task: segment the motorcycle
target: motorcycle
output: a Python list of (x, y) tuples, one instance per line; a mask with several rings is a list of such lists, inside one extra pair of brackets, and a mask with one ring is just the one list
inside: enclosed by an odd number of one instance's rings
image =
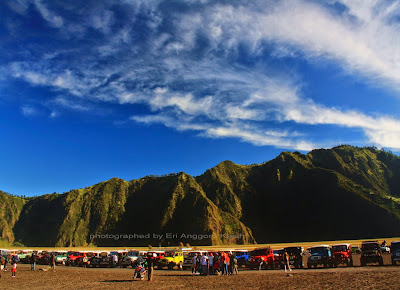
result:
[(133, 277), (133, 280), (137, 279), (142, 280), (144, 280), (145, 276), (147, 272), (147, 270), (144, 264), (144, 262), (141, 262), (136, 265)]

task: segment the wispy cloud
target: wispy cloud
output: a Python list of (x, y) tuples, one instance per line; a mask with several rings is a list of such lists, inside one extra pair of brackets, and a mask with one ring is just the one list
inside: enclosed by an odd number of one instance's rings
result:
[(34, 3), (37, 9), (44, 19), (49, 22), (50, 25), (55, 27), (59, 28), (63, 25), (63, 21), (62, 17), (53, 12), (54, 11), (49, 10), (45, 3), (44, 4), (42, 0), (35, 0)]
[[(356, 108), (349, 110), (325, 105), (307, 97), (302, 90), (301, 72), (294, 72), (299, 76), (294, 79), (293, 72), (272, 66), (261, 60), (265, 57), (278, 61), (287, 58), (300, 58), (311, 63), (328, 60), (353, 77), (378, 85), (398, 89), (400, 84), (400, 55), (399, 8), (399, 2), (332, 0), (323, 4), (303, 0), (259, 1), (244, 5), (239, 1), (181, 1), (182, 8), (176, 10), (162, 1), (121, 1), (114, 5), (107, 3), (86, 10), (70, 8), (68, 17), (62, 14), (63, 10), (39, 0), (34, 0), (34, 5), (42, 17), (54, 28), (59, 29), (57, 43), (39, 45), (34, 58), (30, 51), (25, 57), (14, 59), (4, 66), (13, 78), (21, 79), (34, 86), (46, 87), (53, 93), (41, 103), (54, 108), (55, 115), (64, 109), (87, 112), (91, 102), (120, 105), (145, 104), (149, 110), (142, 115), (133, 115), (130, 120), (145, 124), (158, 123), (177, 130), (191, 131), (206, 138), (234, 138), (260, 146), (268, 145), (277, 147), (304, 150), (331, 144), (322, 144), (293, 126), (315, 127), (321, 125), (330, 125), (342, 128), (358, 128), (370, 143), (385, 147), (400, 148), (400, 120), (377, 112), (362, 112)], [(14, 10), (26, 13), (27, 2), (21, 0)], [(329, 139), (328, 133), (323, 139)]]
[(29, 105), (25, 105), (21, 107), (21, 113), (26, 116), (32, 116), (37, 114), (37, 111), (33, 106)]

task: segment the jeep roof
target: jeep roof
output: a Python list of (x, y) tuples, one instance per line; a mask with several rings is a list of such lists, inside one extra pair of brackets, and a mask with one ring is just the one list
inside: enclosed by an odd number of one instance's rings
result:
[(312, 246), (311, 249), (316, 248), (330, 248), (330, 246), (328, 245), (318, 245), (316, 246)]
[(379, 242), (377, 241), (365, 241), (361, 243), (363, 244), (361, 245), (366, 244), (379, 244)]
[(400, 249), (400, 241), (392, 241), (391, 246), (392, 250), (395, 250)]
[(351, 244), (346, 243), (343, 243), (339, 244), (335, 244), (331, 246), (344, 246), (344, 245), (348, 247), (350, 247)]

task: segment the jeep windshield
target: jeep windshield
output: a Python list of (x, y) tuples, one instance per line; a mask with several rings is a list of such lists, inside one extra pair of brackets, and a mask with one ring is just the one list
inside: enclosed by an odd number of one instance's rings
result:
[(297, 247), (290, 247), (283, 249), (287, 251), (286, 252), (290, 255), (295, 254), (299, 254), (297, 253), (301, 252), (301, 248)]
[(314, 255), (327, 252), (328, 250), (328, 248), (324, 247), (314, 247), (316, 248), (311, 248), (311, 252), (312, 256), (314, 253)]
[(252, 254), (254, 256), (262, 256), (267, 255), (267, 250), (263, 249), (265, 250), (254, 250)]
[(346, 252), (347, 250), (347, 246), (345, 245), (338, 245), (336, 246), (332, 246), (332, 252)]
[(166, 252), (164, 256), (165, 257), (174, 257), (174, 252)]
[(392, 251), (399, 250), (400, 248), (400, 242), (396, 242), (398, 243), (392, 243), (391, 245), (391, 249)]
[(379, 248), (379, 244), (377, 243), (365, 243), (367, 244), (362, 244), (362, 250), (365, 251), (369, 251), (378, 250)]
[(128, 256), (132, 256), (136, 257), (139, 256), (137, 251), (129, 251), (128, 254)]
[(74, 251), (73, 256), (80, 256), (80, 253), (79, 252), (75, 252)]

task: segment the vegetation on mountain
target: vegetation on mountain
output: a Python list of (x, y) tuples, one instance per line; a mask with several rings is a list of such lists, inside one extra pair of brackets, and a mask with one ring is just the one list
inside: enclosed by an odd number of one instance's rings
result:
[(136, 180), (126, 181), (116, 178), (85, 188), (59, 194), (45, 195), (27, 199), (11, 196), (1, 192), (0, 228), (1, 238), (10, 242), (18, 241), (31, 246), (79, 246), (93, 244), (101, 246), (122, 245), (176, 245), (187, 242), (192, 245), (211, 244), (288, 242), (300, 241), (349, 239), (400, 236), (400, 158), (394, 154), (371, 147), (361, 148), (344, 145), (329, 149), (318, 149), (305, 154), (297, 152), (283, 152), (273, 160), (257, 165), (238, 165), (230, 161), (224, 161), (197, 177), (182, 173), (160, 176), (149, 176)]

